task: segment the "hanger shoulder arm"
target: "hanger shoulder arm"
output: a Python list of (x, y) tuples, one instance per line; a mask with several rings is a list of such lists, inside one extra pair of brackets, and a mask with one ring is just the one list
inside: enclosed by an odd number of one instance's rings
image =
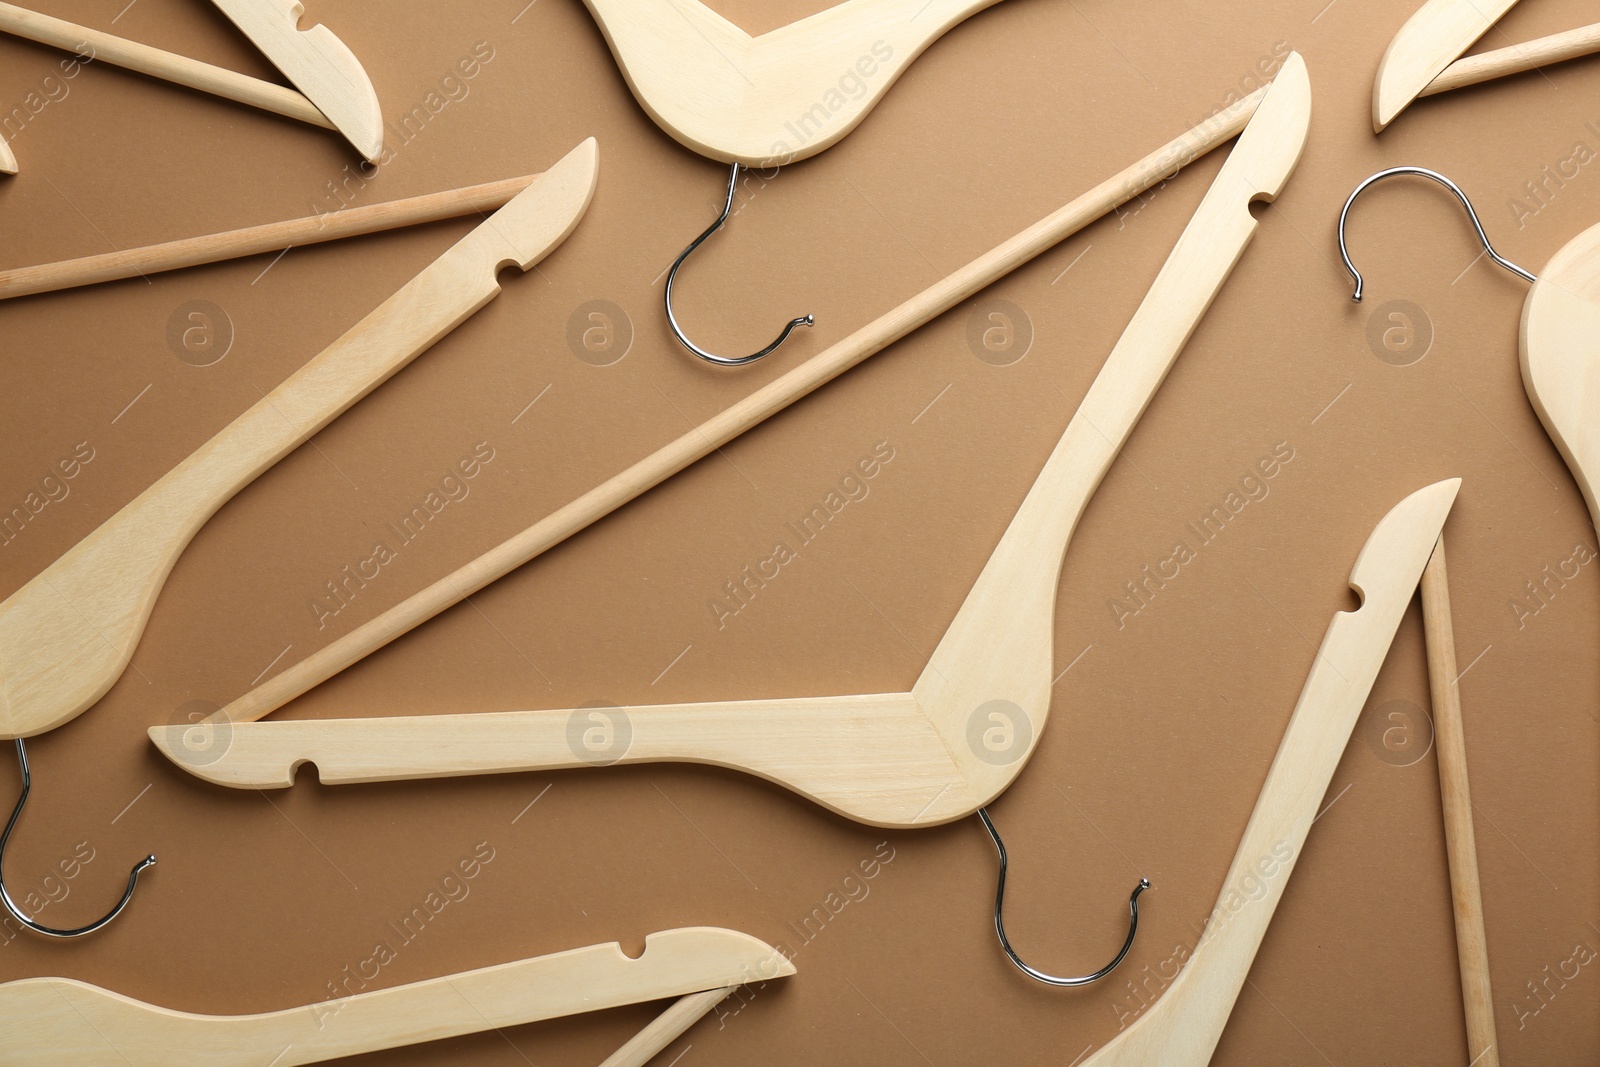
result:
[(755, 38), (696, 0), (585, 0), (638, 102), (664, 130), (695, 152), (722, 162), (765, 168), (797, 161), (823, 151), (854, 129), (904, 70), (932, 42), (957, 23), (1000, 0), (850, 0)]
[(490, 773), (511, 773), (649, 762), (690, 762), (733, 769), (768, 779), (849, 817), (881, 826), (941, 822), (973, 811), (952, 756), (909, 693), (708, 703), (324, 720), (299, 720), (158, 727), (149, 730), (152, 741), (177, 765), (214, 783), (240, 788), (287, 788), (301, 765), (312, 762), (324, 784), (376, 782)]
[(251, 481), (438, 341), (500, 292), (495, 271), (509, 262), (528, 270), (578, 225), (592, 196), (598, 163), (592, 138), (576, 148), (354, 326), (0, 605), (0, 737), (29, 737), (67, 721), (92, 705), (118, 679), (141, 635), (158, 594), (178, 555), (208, 518)]
[(1426, 0), (1391, 41), (1380, 61), (1373, 91), (1372, 118), (1375, 131), (1380, 132), (1515, 4), (1517, 0)]
[(1362, 605), (1356, 612), (1337, 612), (1330, 622), (1213, 909), (1181, 973), (1141, 1018), (1086, 1062), (1082, 1067), (1136, 1067), (1157, 1062), (1166, 1067), (1204, 1067), (1208, 1064), (1255, 957), (1405, 611), (1411, 601), (1459, 489), (1460, 479), (1448, 479), (1420, 489), (1397, 504), (1373, 530), (1352, 568), (1349, 585), (1362, 593)]
[(369, 162), (377, 162), (382, 154), (383, 128), (380, 104), (368, 75), (355, 55), (327, 26), (319, 24), (302, 30), (297, 26), (305, 6), (298, 0), (213, 0), (216, 5), (304, 95)]
[(269, 1013), (239, 1016), (194, 1015), (149, 1005), (85, 983), (55, 978), (30, 979), (0, 987), (8, 1019), (22, 1020), (0, 1051), (0, 1062), (39, 1067), (238, 1067), (270, 1060), (279, 1067), (289, 1067), (499, 1028), (783, 977), (795, 972), (784, 955), (758, 939), (734, 930), (695, 926), (650, 934), (643, 955), (630, 959), (616, 943), (595, 945)]
[(1600, 228), (1598, 224), (1576, 237), (1556, 255), (1533, 284), (1525, 301), (1521, 326), (1521, 365), (1525, 388), (1534, 409), (1579, 486), (1594, 522), (1600, 522)]

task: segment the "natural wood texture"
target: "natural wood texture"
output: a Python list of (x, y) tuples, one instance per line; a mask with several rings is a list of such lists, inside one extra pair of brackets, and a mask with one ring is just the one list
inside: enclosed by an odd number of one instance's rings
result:
[(1554, 255), (1531, 288), (1524, 305), (1521, 329), (1521, 365), (1525, 388), (1531, 402), (1582, 492), (1593, 522), (1600, 524), (1600, 433), (1600, 277), (1600, 228), (1599, 224), (1578, 235)]
[(1324, 798), (1330, 782), (1458, 491), (1459, 478), (1428, 485), (1400, 502), (1375, 528), (1351, 570), (1350, 585), (1363, 596), (1360, 610), (1334, 614), (1205, 929), (1180, 974), (1145, 1013), (1080, 1067), (1204, 1067), (1210, 1060)]
[[(583, 709), (350, 720), (248, 723), (276, 706), (259, 700), (242, 715), (236, 702), (202, 725), (152, 729), (151, 737), (175, 762), (203, 778), (231, 786), (287, 786), (300, 762), (313, 761), (323, 782), (350, 782), (663, 760), (703, 762), (765, 776), (855, 820), (890, 826), (930, 825), (964, 817), (1002, 791), (1021, 771), (1048, 718), (1056, 586), (1067, 543), (1088, 501), (1257, 227), (1248, 203), (1277, 195), (1299, 157), (1309, 122), (1310, 87), (1301, 58), (1291, 55), (1101, 371), (921, 677), (909, 693), (625, 708), (627, 742), (587, 747)], [(503, 572), (476, 564), (434, 587), (458, 600)], [(732, 436), (713, 419), (714, 429), (689, 435), (697, 456)], [(420, 610), (415, 597), (388, 626), (410, 628)], [(1013, 731), (993, 747), (984, 744), (990, 730)], [(584, 525), (605, 512), (591, 506), (577, 516)], [(840, 358), (859, 359), (851, 339)]]
[(649, 1058), (643, 1051), (668, 1028), (684, 1029), (736, 986), (792, 975), (795, 969), (779, 951), (747, 934), (720, 928), (698, 926), (649, 934), (643, 955), (631, 960), (616, 943), (596, 945), (285, 1010), (247, 1016), (202, 1016), (155, 1007), (88, 984), (64, 978), (29, 978), (1, 986), (0, 1065), (15, 1067), (288, 1067), (691, 993), (668, 1010), (668, 1024), (619, 1063), (640, 1064)]
[[(857, 125), (916, 57), (948, 29), (999, 0), (850, 0), (755, 38), (697, 0), (586, 0), (639, 104), (662, 128), (690, 149), (715, 160), (757, 167), (779, 166), (812, 156), (840, 140)], [(840, 89), (840, 79), (852, 77), (864, 87), (857, 96)]]
[(1375, 131), (1380, 132), (1440, 74), (1515, 4), (1517, 0), (1426, 0), (1422, 7), (1406, 22), (1391, 42), (1380, 62), (1374, 87), (1372, 119)]
[(1440, 778), (1447, 855), (1451, 885), (1453, 914), (1467, 1031), (1469, 1062), (1475, 1067), (1499, 1067), (1500, 1060), (1495, 1025), (1481, 891), (1466, 756), (1444, 542), (1442, 533), (1420, 578), (1435, 742)]
[(737, 986), (710, 989), (684, 996), (649, 1024), (603, 1062), (599, 1067), (641, 1067), (729, 996)]
[(0, 1), (0, 31), (80, 55), (92, 55), (96, 60), (171, 82), (328, 129), (336, 128), (309, 99), (291, 89), (29, 10)]
[(244, 33), (370, 163), (379, 160), (383, 145), (383, 122), (377, 95), (363, 67), (348, 47), (325, 25), (314, 25), (302, 30), (297, 26), (305, 6), (298, 0), (213, 0), (217, 7)]
[(378, 204), (345, 208), (313, 216), (42, 265), (0, 270), (0, 299), (7, 299), (188, 267), (471, 214), (497, 210), (539, 176), (529, 175)]
[(592, 139), (585, 141), (350, 330), (26, 585), (0, 604), (0, 738), (26, 737), (51, 729), (87, 709), (112, 686), (130, 658), (161, 587), (176, 558), (201, 525), (236, 492), (491, 300), (499, 291), (496, 271), (512, 262), (527, 271), (574, 229), (592, 197), (597, 169), (597, 149)]
[(1531, 41), (1463, 58), (1451, 64), (1418, 95), (1425, 97), (1593, 54), (1600, 51), (1600, 22)]

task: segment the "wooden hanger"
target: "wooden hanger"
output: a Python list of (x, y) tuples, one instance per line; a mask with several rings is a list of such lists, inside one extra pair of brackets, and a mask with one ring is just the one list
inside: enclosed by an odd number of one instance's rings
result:
[[(855, 820), (887, 826), (926, 826), (965, 817), (1003, 790), (1020, 771), (1045, 725), (1049, 710), (1056, 589), (1066, 546), (1088, 501), (1163, 378), (1256, 230), (1249, 203), (1276, 197), (1298, 160), (1309, 122), (1310, 88), (1302, 59), (1291, 54), (1091, 388), (914, 688), (904, 693), (626, 708), (632, 744), (607, 762), (694, 761), (739, 769), (767, 778)], [(191, 759), (194, 727), (155, 728), (150, 736), (178, 765), (211, 781), (240, 787), (287, 787), (299, 763), (313, 761), (323, 782), (356, 782), (581, 766), (595, 762), (568, 737), (573, 710), (251, 724), (233, 718), (217, 729), (224, 742)], [(999, 757), (980, 741), (993, 713), (1008, 722), (1018, 740)]]
[(598, 167), (595, 141), (583, 142), (335, 342), (0, 605), (0, 738), (22, 738), (50, 730), (86, 710), (112, 686), (131, 657), (160, 589), (180, 552), (205, 521), (238, 491), (491, 300), (500, 290), (495, 272), (511, 262), (526, 271), (562, 242), (582, 218), (593, 192)]
[(1415, 99), (1600, 52), (1600, 23), (1465, 58), (1459, 58), (1515, 4), (1518, 0), (1426, 0), (1390, 43), (1380, 63), (1373, 93), (1373, 125), (1379, 133)]
[[(208, 731), (230, 734), (234, 725), (256, 721), (607, 515), (984, 288), (1233, 137), (1247, 126), (1271, 85), (1254, 92), (1184, 133), (862, 328), (553, 513), (238, 698), (197, 725), (199, 733), (170, 738), (169, 754), (186, 753), (190, 744), (210, 745), (199, 737)], [(1300, 78), (1304, 79), (1303, 62), (1294, 60)], [(153, 738), (164, 749), (167, 735)]]
[(42, 265), (0, 270), (0, 300), (151, 274), (382, 231), (499, 209), (536, 179), (538, 175), (523, 176), (371, 205), (343, 208), (311, 216)]
[[(298, 0), (215, 0), (216, 4), (301, 92), (0, 1), (0, 31), (272, 112), (339, 132), (370, 162), (377, 162), (382, 154), (383, 132), (381, 112), (374, 88), (358, 60), (332, 31), (320, 24), (303, 31), (296, 26), (304, 8)], [(17, 173), (14, 158), (9, 173)]]
[(18, 171), (18, 165), (14, 154), (2, 135), (0, 135), (0, 174), (8, 174), (15, 175)]
[(585, 0), (639, 104), (665, 131), (696, 153), (722, 162), (766, 169), (811, 157), (834, 144), (854, 129), (916, 57), (947, 30), (1000, 0), (850, 0), (755, 38), (698, 0)]
[(1206, 927), (1180, 973), (1152, 1006), (1113, 1040), (1083, 1062), (1082, 1067), (1202, 1067), (1210, 1061), (1347, 744), (1458, 491), (1460, 479), (1448, 479), (1423, 488), (1404, 499), (1379, 522), (1355, 562), (1348, 584), (1362, 596), (1357, 612), (1337, 612), (1330, 623)]
[(156, 1007), (89, 984), (65, 978), (30, 978), (0, 985), (0, 1066), (9, 1067), (290, 1067), (671, 997), (683, 998), (601, 1066), (642, 1065), (740, 985), (790, 976), (796, 969), (780, 952), (755, 937), (728, 929), (695, 926), (651, 933), (641, 956), (630, 959), (614, 941), (280, 1011), (240, 1016), (204, 1016)]

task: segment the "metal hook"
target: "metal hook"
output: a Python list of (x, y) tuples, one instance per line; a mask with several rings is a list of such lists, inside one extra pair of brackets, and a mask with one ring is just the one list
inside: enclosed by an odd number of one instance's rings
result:
[(704, 242), (724, 225), (729, 217), (735, 196), (741, 164), (733, 163), (731, 169), (725, 205), (719, 217), (677, 257), (668, 272), (665, 285), (665, 307), (668, 323), (676, 338), (695, 355), (709, 362), (723, 366), (737, 366), (747, 364), (765, 357), (784, 343), (795, 328), (802, 326), (811, 327), (815, 319), (809, 313), (786, 324), (775, 340), (757, 352), (743, 357), (724, 357), (708, 352), (687, 338), (676, 318), (672, 302), (673, 286), (677, 272), (688, 257)]
[(1149, 880), (1142, 877), (1129, 898), (1130, 924), (1126, 940), (1113, 959), (1098, 971), (1079, 977), (1060, 977), (1047, 974), (1032, 967), (1022, 960), (1010, 944), (1003, 925), (1003, 901), (1008, 862), (1007, 850), (985, 808), (978, 808), (977, 813), (996, 847), (999, 859), (999, 870), (994, 909), (995, 927), (1002, 948), (1011, 961), (1028, 976), (1040, 982), (1059, 987), (1073, 987), (1091, 984), (1105, 977), (1121, 963), (1133, 946), (1138, 924), (1138, 899), (1141, 893), (1151, 888)]
[(1380, 171), (1361, 182), (1349, 196), (1340, 214), (1338, 226), (1338, 237), (1340, 252), (1345, 267), (1354, 280), (1353, 301), (1362, 301), (1364, 285), (1363, 277), (1355, 267), (1348, 252), (1345, 233), (1347, 216), (1357, 197), (1370, 186), (1383, 179), (1398, 175), (1413, 175), (1429, 178), (1451, 191), (1464, 206), (1486, 253), (1500, 266), (1530, 282), (1538, 280), (1533, 274), (1499, 255), (1492, 246), (1477, 213), (1465, 193), (1449, 178), (1430, 169), (1412, 166), (1399, 166)]
[(19, 922), (34, 932), (55, 938), (75, 938), (92, 933), (107, 925), (121, 913), (131, 900), (141, 871), (156, 863), (156, 857), (152, 854), (134, 865), (130, 873), (125, 893), (112, 910), (101, 918), (87, 925), (73, 929), (58, 929), (45, 926), (24, 915), (4, 885), (3, 860), (5, 849), (27, 801), (31, 787), (31, 778), (23, 739), (17, 738), (15, 742), (22, 778), (21, 793), (4, 831), (0, 833), (0, 904)]

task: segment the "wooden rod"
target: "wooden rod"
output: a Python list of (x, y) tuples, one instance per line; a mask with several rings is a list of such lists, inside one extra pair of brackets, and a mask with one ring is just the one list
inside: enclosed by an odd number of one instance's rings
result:
[(0, 31), (77, 54), (328, 129), (335, 127), (307, 98), (292, 89), (99, 31), (0, 1)]
[(0, 271), (0, 300), (161, 272), (450, 218), (496, 210), (529, 185), (538, 175), (523, 176), (368, 206), (346, 208), (318, 215), (49, 264)]
[(1441, 72), (1419, 95), (1424, 97), (1600, 52), (1600, 22), (1524, 43), (1460, 59)]
[(506, 541), (255, 688), (207, 718), (211, 723), (257, 720), (610, 513), (1017, 268), (1237, 134), (1246, 126), (1268, 87), (1262, 88), (1193, 128), (840, 341)]
[(731, 986), (712, 989), (687, 995), (681, 998), (604, 1061), (599, 1067), (642, 1067), (731, 994), (736, 987)]
[(1474, 1067), (1499, 1067), (1485, 928), (1459, 694), (1459, 683), (1444, 545), (1442, 534), (1422, 575), (1421, 588), (1430, 684), (1458, 957), (1467, 1028), (1469, 1060)]

